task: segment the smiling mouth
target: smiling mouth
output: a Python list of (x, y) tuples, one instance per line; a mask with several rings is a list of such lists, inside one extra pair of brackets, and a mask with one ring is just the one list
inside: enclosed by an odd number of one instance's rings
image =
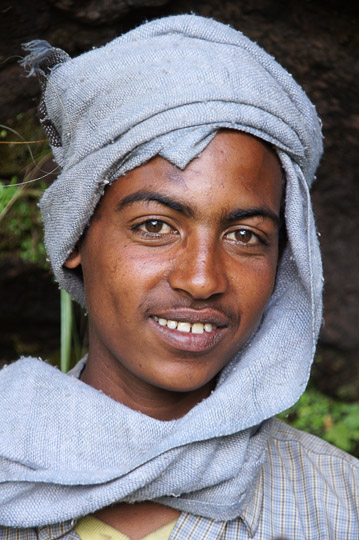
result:
[(227, 335), (228, 329), (228, 318), (223, 314), (217, 311), (209, 309), (199, 311), (187, 310), (175, 310), (156, 315), (154, 314), (149, 317), (156, 331), (156, 335), (169, 346), (179, 351), (202, 354), (211, 351)]
[(168, 327), (170, 329), (185, 333), (199, 334), (210, 333), (217, 329), (217, 326), (211, 323), (206, 323), (196, 322), (192, 323), (188, 321), (179, 321), (167, 319), (155, 316), (152, 316), (153, 320), (161, 326)]

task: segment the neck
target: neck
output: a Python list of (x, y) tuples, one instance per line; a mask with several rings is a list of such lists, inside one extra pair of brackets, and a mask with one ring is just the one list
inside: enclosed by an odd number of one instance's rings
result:
[(94, 514), (97, 518), (125, 534), (133, 540), (138, 540), (166, 524), (179, 517), (180, 512), (174, 509), (149, 501), (132, 504), (119, 503), (110, 507), (105, 508), (98, 511)]
[(156, 387), (137, 378), (127, 371), (118, 361), (107, 358), (102, 358), (92, 352), (91, 347), (85, 368), (80, 377), (83, 382), (101, 391), (108, 396), (115, 400), (132, 409), (162, 421), (168, 421), (180, 418), (192, 409), (198, 403), (209, 396), (214, 386), (214, 381), (211, 381), (204, 386), (196, 390), (188, 392), (178, 392)]

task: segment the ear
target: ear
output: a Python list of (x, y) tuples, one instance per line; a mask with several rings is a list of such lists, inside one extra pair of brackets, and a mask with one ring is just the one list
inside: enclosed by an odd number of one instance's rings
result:
[(65, 267), (71, 269), (77, 268), (81, 263), (81, 254), (79, 249), (75, 248), (74, 250), (68, 257), (64, 264)]

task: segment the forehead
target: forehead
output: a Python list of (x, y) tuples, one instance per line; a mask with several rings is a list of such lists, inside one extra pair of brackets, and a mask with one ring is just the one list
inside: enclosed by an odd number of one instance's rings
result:
[(147, 192), (156, 193), (183, 201), (195, 211), (205, 211), (209, 215), (228, 207), (229, 211), (233, 205), (249, 206), (265, 205), (275, 210), (279, 208), (282, 190), (281, 169), (279, 159), (269, 145), (250, 135), (230, 130), (219, 132), (202, 153), (183, 170), (175, 166), (168, 161), (158, 156), (147, 163), (129, 172), (111, 185), (103, 198), (101, 207), (120, 206), (123, 199), (132, 204), (145, 201), (143, 194)]

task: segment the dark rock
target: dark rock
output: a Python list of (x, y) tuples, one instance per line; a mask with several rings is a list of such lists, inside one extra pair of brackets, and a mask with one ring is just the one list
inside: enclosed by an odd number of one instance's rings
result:
[(57, 8), (65, 12), (71, 17), (81, 22), (88, 24), (97, 25), (106, 24), (117, 20), (127, 14), (134, 8), (156, 7), (166, 4), (168, 0), (81, 0), (50, 0), (51, 4)]

